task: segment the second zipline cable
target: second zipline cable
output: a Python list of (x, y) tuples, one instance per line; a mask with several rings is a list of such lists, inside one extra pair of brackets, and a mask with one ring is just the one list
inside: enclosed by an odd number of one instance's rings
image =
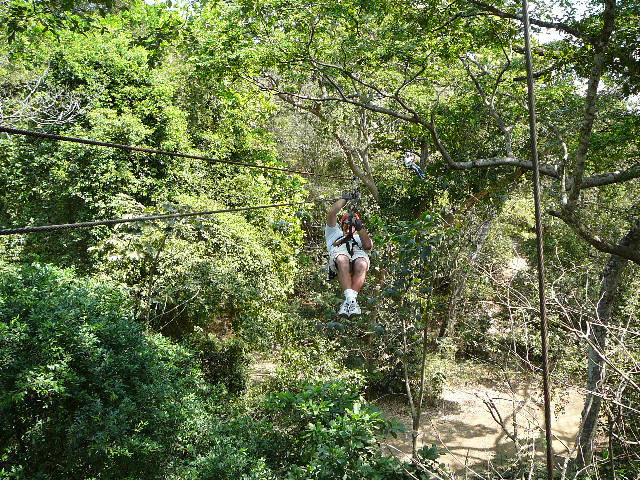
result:
[(264, 165), (258, 165), (242, 162), (230, 160), (223, 160), (197, 155), (187, 154), (133, 146), (73, 137), (69, 137), (55, 134), (18, 129), (0, 125), (0, 133), (14, 134), (59, 141), (63, 141), (90, 145), (114, 148), (129, 151), (133, 151), (164, 155), (176, 157), (203, 160), (214, 163), (227, 164), (259, 169), (277, 171), (287, 173), (319, 177), (337, 179), (348, 179), (348, 177), (333, 175), (327, 175), (304, 171)]
[(28, 227), (0, 230), (0, 236), (5, 235), (45, 232), (68, 229), (84, 228), (103, 225), (111, 225), (132, 222), (146, 221), (165, 220), (188, 217), (201, 216), (223, 213), (228, 213), (252, 210), (293, 206), (325, 201), (334, 201), (337, 199), (328, 199), (321, 198), (314, 200), (308, 200), (299, 202), (274, 204), (213, 210), (180, 213), (133, 217), (85, 222)]

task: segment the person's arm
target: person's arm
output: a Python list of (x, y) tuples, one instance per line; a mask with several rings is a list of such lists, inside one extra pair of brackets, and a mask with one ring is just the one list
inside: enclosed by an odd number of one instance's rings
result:
[(365, 250), (371, 250), (373, 246), (372, 240), (367, 231), (363, 228), (363, 224), (361, 220), (357, 219), (355, 223), (356, 232), (357, 231), (361, 241), (361, 247)]
[(362, 248), (365, 250), (371, 250), (373, 246), (373, 244), (372, 240), (367, 231), (363, 228), (358, 232), (362, 244)]
[(341, 209), (347, 204), (348, 200), (343, 195), (343, 198), (338, 199), (330, 208), (327, 213), (327, 225), (330, 227), (335, 227), (337, 224), (337, 216)]

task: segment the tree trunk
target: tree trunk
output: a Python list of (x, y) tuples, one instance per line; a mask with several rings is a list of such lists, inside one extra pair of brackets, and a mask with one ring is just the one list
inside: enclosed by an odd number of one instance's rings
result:
[[(403, 371), (403, 377), (408, 401), (411, 412), (412, 420), (412, 458), (415, 458), (416, 454), (416, 448), (418, 435), (419, 421), (416, 428), (416, 424), (417, 412), (412, 388), (407, 359), (409, 355), (407, 325), (403, 312), (401, 312), (402, 328), (402, 354), (400, 359)], [(400, 305), (402, 309), (403, 302), (401, 299)]]
[(423, 171), (426, 169), (427, 164), (429, 160), (429, 155), (430, 153), (428, 139), (425, 137), (420, 140), (420, 145), (421, 149), (420, 156), (419, 165)]
[[(475, 247), (467, 255), (466, 261), (461, 272), (456, 272), (450, 277), (453, 284), (452, 290), (448, 304), (447, 313), (442, 322), (438, 336), (438, 338), (451, 337), (455, 329), (459, 307), (462, 295), (471, 270), (482, 250), (488, 238), (495, 216), (491, 217), (483, 221), (480, 225), (475, 235)], [(463, 268), (466, 266), (470, 268)]]
[[(607, 329), (611, 319), (611, 314), (621, 277), (629, 260), (612, 254), (603, 271), (600, 288), (600, 296), (597, 306), (597, 317), (596, 322), (590, 324), (590, 329), (588, 339), (587, 393), (582, 413), (581, 423), (576, 442), (577, 457), (576, 462), (576, 470), (580, 471), (592, 465), (593, 451), (593, 444), (597, 430), (599, 413), (602, 405), (603, 387), (605, 372), (605, 362), (604, 358), (607, 336)], [(627, 233), (619, 245), (635, 248), (640, 247), (640, 225), (637, 224)]]
[(425, 377), (428, 343), (428, 319), (423, 317), (423, 331), (420, 374), (418, 400), (414, 412), (412, 423), (412, 459), (417, 461), (417, 447), (421, 418), (425, 389)]

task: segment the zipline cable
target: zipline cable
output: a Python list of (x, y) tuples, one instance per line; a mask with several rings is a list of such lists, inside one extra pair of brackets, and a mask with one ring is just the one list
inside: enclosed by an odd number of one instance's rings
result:
[(290, 206), (296, 206), (311, 203), (326, 201), (335, 201), (338, 199), (331, 199), (319, 198), (319, 199), (290, 203), (285, 203), (255, 206), (231, 208), (225, 209), (181, 213), (144, 216), (105, 220), (52, 225), (38, 226), (0, 230), (0, 235), (25, 234), (30, 233), (56, 231), (57, 230), (83, 228), (104, 225), (111, 225), (132, 222), (163, 220), (188, 217), (201, 216), (223, 213), (227, 213), (270, 208), (274, 208)]
[(291, 169), (263, 165), (259, 165), (236, 161), (215, 159), (203, 156), (174, 152), (165, 151), (143, 147), (137, 147), (133, 146), (93, 140), (59, 135), (20, 129), (0, 125), (0, 133), (13, 134), (53, 140), (70, 142), (98, 146), (114, 148), (129, 151), (133, 151), (163, 155), (184, 158), (196, 159), (216, 163), (235, 165), (252, 168), (276, 171), (294, 174), (336, 179), (348, 180), (350, 177), (334, 175), (327, 175)]
[(533, 191), (535, 211), (538, 283), (540, 311), (540, 329), (542, 352), (542, 361), (545, 426), (547, 475), (548, 480), (553, 480), (553, 457), (552, 442), (549, 368), (548, 355), (548, 326), (546, 314), (543, 245), (543, 236), (541, 214), (540, 185), (540, 178), (537, 145), (537, 134), (533, 72), (530, 38), (530, 29), (528, 7), (528, 0), (522, 0), (523, 20), (528, 92), (528, 101), (533, 173)]

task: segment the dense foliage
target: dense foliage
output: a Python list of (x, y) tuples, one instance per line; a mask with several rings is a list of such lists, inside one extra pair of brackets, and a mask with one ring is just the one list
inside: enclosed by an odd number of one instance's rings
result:
[(40, 266), (15, 268), (3, 265), (0, 281), (0, 356), (3, 365), (0, 370), (2, 434), (1, 443), (3, 472), (11, 478), (98, 478), (108, 474), (109, 478), (158, 478), (173, 463), (172, 452), (185, 447), (192, 430), (189, 424), (204, 414), (203, 396), (207, 390), (201, 376), (193, 368), (192, 357), (184, 349), (170, 343), (160, 335), (144, 333), (142, 326), (132, 318), (122, 293), (110, 286), (75, 279), (71, 272)]
[[(445, 387), (466, 363), (506, 377), (538, 373), (543, 349), (538, 335), (536, 253), (531, 194), (526, 86), (518, 2), (458, 2), (250, 0), (175, 3), (170, 2), (0, 1), (0, 121), (1, 125), (184, 154), (189, 158), (0, 134), (0, 225), (5, 228), (285, 203), (357, 189), (361, 196), (346, 208), (359, 209), (374, 240), (372, 266), (359, 299), (364, 315), (346, 320), (334, 317), (342, 292), (326, 279), (323, 227), (327, 205), (322, 203), (14, 236), (0, 238), (0, 478), (31, 479), (357, 479), (456, 478), (439, 464), (437, 447), (418, 449), (417, 437), (428, 406), (438, 406)], [(566, 471), (631, 479), (639, 473), (637, 406), (640, 227), (638, 1), (603, 1), (582, 5), (541, 3), (533, 6), (534, 29), (557, 32), (553, 41), (533, 41), (543, 192), (550, 352), (553, 384), (586, 386), (585, 416), (578, 432), (578, 457)], [(366, 399), (402, 398), (411, 414), (411, 462), (382, 447), (400, 429)], [(518, 453), (507, 467), (508, 475), (530, 478), (542, 466), (534, 455), (536, 439), (513, 434)], [(399, 159), (404, 151), (413, 151), (427, 178), (420, 180)], [(264, 356), (276, 364), (263, 383), (250, 373)], [(233, 162), (311, 171), (316, 177), (241, 166)]]

